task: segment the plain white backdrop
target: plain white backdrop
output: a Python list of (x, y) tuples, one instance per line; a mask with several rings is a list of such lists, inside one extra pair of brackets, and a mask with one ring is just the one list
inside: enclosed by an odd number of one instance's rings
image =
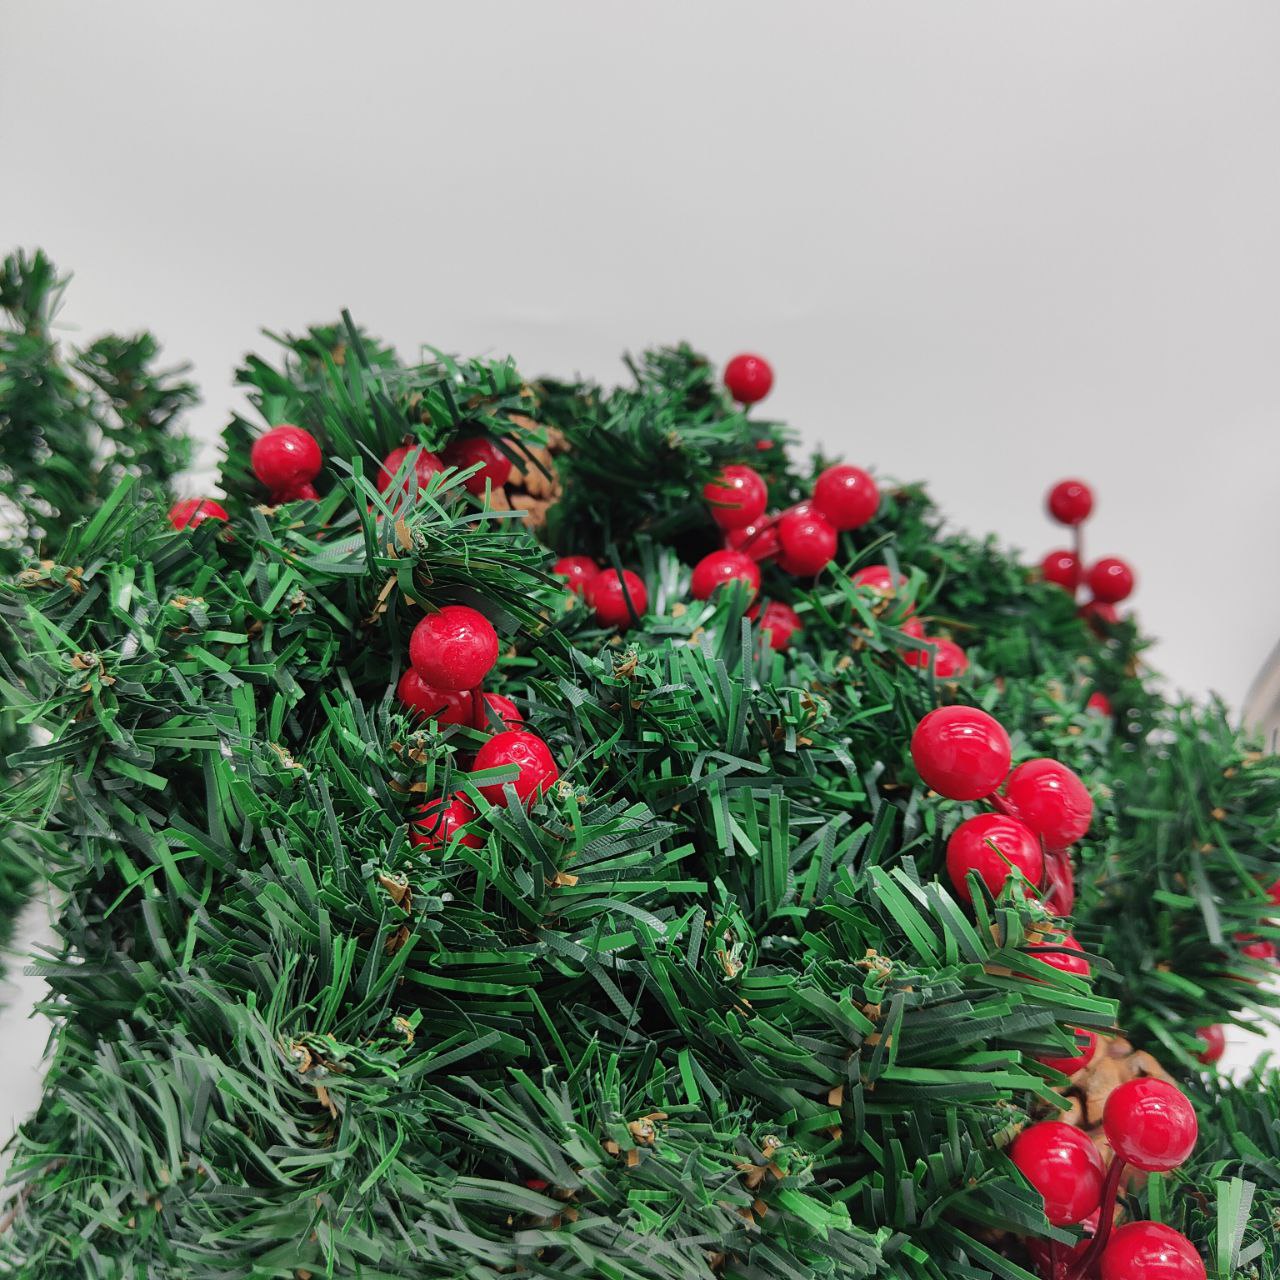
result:
[[(423, 341), (468, 354), (513, 352), (527, 371), (621, 377), (620, 352), (685, 337), (720, 360), (743, 348), (767, 354), (779, 375), (769, 407), (815, 443), (899, 479), (925, 479), (960, 526), (994, 532), (1038, 555), (1061, 540), (1041, 512), (1043, 490), (1065, 474), (1089, 478), (1100, 497), (1090, 550), (1129, 557), (1140, 574), (1135, 606), (1160, 642), (1151, 659), (1179, 688), (1220, 691), (1236, 706), (1280, 632), (1273, 568), (1280, 545), (1280, 7), (1266, 0), (971, 0), (967, 3), (570, 2), (109, 4), (5, 0), (0, 18), (0, 247), (42, 245), (75, 276), (64, 321), (82, 331), (153, 327), (174, 359), (192, 359), (206, 399), (195, 426), (211, 443), (235, 401), (230, 373), (261, 327), (295, 330), (349, 306), (362, 323), (411, 352)], [(43, 1025), (25, 1020), (30, 981), (0, 1019), (0, 1105), (19, 1115), (34, 1102)], [(209, 443), (192, 491), (206, 483), (215, 458)]]

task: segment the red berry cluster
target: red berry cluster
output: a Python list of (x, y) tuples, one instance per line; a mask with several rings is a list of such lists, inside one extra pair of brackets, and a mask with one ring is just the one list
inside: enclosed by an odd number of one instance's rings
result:
[(1187, 1098), (1175, 1086), (1154, 1078), (1136, 1078), (1114, 1089), (1104, 1105), (1103, 1128), (1113, 1154), (1107, 1170), (1095, 1145), (1082, 1131), (1058, 1120), (1034, 1124), (1021, 1132), (1009, 1149), (1010, 1159), (1042, 1198), (1047, 1219), (1055, 1226), (1097, 1222), (1094, 1237), (1069, 1250), (1039, 1242), (1028, 1243), (1044, 1280), (1131, 1280), (1158, 1276), (1162, 1280), (1204, 1280), (1205, 1269), (1194, 1247), (1183, 1235), (1159, 1223), (1133, 1222), (1112, 1231), (1116, 1202), (1125, 1168), (1131, 1165), (1146, 1172), (1168, 1172), (1184, 1162), (1195, 1146), (1198, 1130), (1195, 1112)]
[(1069, 479), (1058, 482), (1048, 493), (1046, 503), (1051, 518), (1071, 528), (1074, 534), (1074, 548), (1050, 551), (1041, 562), (1041, 572), (1044, 579), (1062, 587), (1074, 596), (1083, 584), (1092, 595), (1080, 608), (1080, 614), (1094, 624), (1113, 624), (1118, 617), (1115, 605), (1132, 594), (1136, 581), (1132, 568), (1123, 560), (1116, 557), (1104, 557), (1085, 570), (1083, 549), (1082, 525), (1092, 512), (1094, 504), (1093, 492), (1083, 481)]
[(603, 626), (625, 631), (646, 613), (648, 608), (648, 592), (643, 580), (631, 570), (603, 569), (590, 557), (583, 555), (570, 555), (558, 559), (553, 566), (553, 572), (566, 580), (569, 590), (583, 598), (592, 609), (599, 623)]

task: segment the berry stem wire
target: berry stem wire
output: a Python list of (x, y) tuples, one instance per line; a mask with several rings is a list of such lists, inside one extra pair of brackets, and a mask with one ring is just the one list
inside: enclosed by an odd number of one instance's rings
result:
[(1062, 1280), (1084, 1280), (1093, 1273), (1109, 1239), (1114, 1222), (1115, 1208), (1121, 1178), (1128, 1164), (1118, 1154), (1113, 1156), (1104, 1181), (1099, 1211), (1098, 1229), (1091, 1243), (1079, 1260), (1067, 1268)]

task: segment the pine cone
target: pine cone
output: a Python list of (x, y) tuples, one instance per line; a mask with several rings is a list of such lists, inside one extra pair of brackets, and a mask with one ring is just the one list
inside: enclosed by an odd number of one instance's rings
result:
[[(526, 467), (514, 467), (503, 492), (495, 492), (492, 496), (492, 505), (500, 509), (524, 510), (533, 528), (538, 529), (545, 523), (548, 510), (561, 496), (561, 486), (555, 465), (554, 457), (567, 451), (567, 443), (563, 435), (554, 427), (543, 428), (529, 419), (516, 415), (510, 415), (513, 425), (529, 433), (520, 432), (519, 443), (532, 460)], [(540, 438), (545, 439), (545, 444), (533, 442)]]

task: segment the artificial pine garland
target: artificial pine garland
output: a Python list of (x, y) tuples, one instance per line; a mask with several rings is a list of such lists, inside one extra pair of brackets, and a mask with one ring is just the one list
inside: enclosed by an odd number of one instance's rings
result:
[[(84, 437), (90, 409), (31, 405), (34, 391), (95, 385), (116, 414), (132, 404), (31, 330), (32, 261), (11, 260), (5, 301), (28, 372), (0, 383), (0, 458), (27, 511), (1, 593), (4, 695), (12, 710), (2, 870), (39, 868), (56, 886), (58, 951), (40, 961), (56, 1026), (43, 1105), (16, 1138), (0, 1263), (29, 1280), (262, 1277), (947, 1278), (1280, 1275), (1280, 1079), (1268, 1072), (1234, 1085), (1211, 1070), (1217, 1023), (1277, 1003), (1267, 988), (1280, 864), (1280, 769), (1236, 734), (1221, 707), (1166, 703), (1144, 671), (1124, 563), (1056, 551), (1033, 573), (996, 545), (947, 531), (919, 486), (887, 487), (856, 466), (792, 463), (785, 429), (758, 414), (773, 373), (758, 356), (730, 361), (722, 390), (709, 363), (685, 346), (647, 353), (624, 389), (522, 378), (511, 361), (401, 360), (349, 322), (284, 339), (281, 364), (252, 357), (241, 374), (260, 419), (228, 426), (220, 497), (168, 506), (173, 412)], [(1076, 481), (1050, 496), (1054, 516), (1078, 529), (1093, 497)], [(1142, 1051), (1101, 1087), (1117, 1027)], [(140, 381), (175, 412), (190, 397), (184, 383)], [(65, 446), (85, 478), (81, 494), (55, 464)]]

